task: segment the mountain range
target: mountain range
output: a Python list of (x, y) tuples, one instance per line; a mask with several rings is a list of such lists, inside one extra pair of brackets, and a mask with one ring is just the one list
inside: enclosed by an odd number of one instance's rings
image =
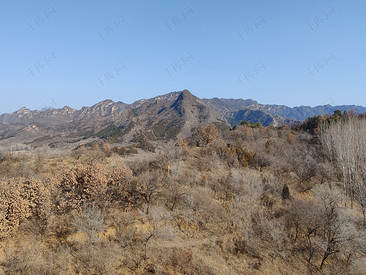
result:
[(140, 136), (150, 140), (166, 140), (189, 136), (196, 129), (202, 125), (213, 123), (218, 127), (231, 127), (245, 120), (252, 123), (259, 122), (265, 126), (273, 125), (274, 126), (304, 120), (308, 117), (332, 113), (336, 110), (347, 111), (353, 110), (357, 113), (366, 113), (366, 107), (352, 105), (334, 106), (327, 105), (314, 107), (304, 106), (291, 108), (283, 105), (268, 105), (260, 104), (254, 100), (213, 98), (209, 99), (200, 99), (192, 94), (187, 90), (179, 92), (174, 92), (148, 99), (142, 99), (130, 104), (108, 100), (100, 102), (90, 107), (84, 107), (78, 110), (66, 106), (59, 109), (49, 109), (41, 111), (28, 109), (24, 107), (13, 113), (0, 115), (0, 146), (7, 146), (17, 143), (23, 143), (52, 142), (53, 144), (91, 138), (105, 138), (118, 137), (120, 141), (130, 142)]

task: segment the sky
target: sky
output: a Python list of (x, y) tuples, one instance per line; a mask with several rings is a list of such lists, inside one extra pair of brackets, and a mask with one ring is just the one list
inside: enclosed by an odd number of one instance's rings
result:
[(0, 7), (0, 113), (10, 113), (24, 106), (31, 109), (60, 108), (66, 105), (78, 109), (108, 99), (130, 103), (142, 98), (149, 98), (171, 92), (187, 89), (199, 98), (235, 98), (252, 99), (264, 104), (281, 104), (289, 106), (354, 104), (366, 106), (366, 1), (316, 0), (299, 1), (289, 0), (190, 0), (80, 0), (76, 1), (66, 0), (2, 0)]

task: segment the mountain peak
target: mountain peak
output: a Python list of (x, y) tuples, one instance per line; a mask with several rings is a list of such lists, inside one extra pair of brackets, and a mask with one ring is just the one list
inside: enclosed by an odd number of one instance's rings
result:
[(60, 110), (61, 112), (68, 113), (75, 113), (76, 111), (76, 110), (68, 106), (65, 106), (61, 109)]
[(176, 103), (181, 102), (187, 102), (191, 103), (200, 102), (199, 98), (194, 95), (187, 90), (183, 90), (179, 95), (177, 99), (176, 98)]
[(74, 110), (74, 109), (66, 105), (61, 109), (68, 110)]
[(190, 91), (186, 89), (182, 91), (179, 96), (178, 99), (181, 98), (179, 99), (183, 99), (196, 98), (193, 94), (189, 92)]
[(14, 113), (19, 114), (25, 114), (31, 112), (30, 109), (26, 108), (27, 107), (23, 107)]
[(209, 110), (209, 107), (208, 107), (197, 97), (191, 93), (187, 90), (183, 90), (175, 101), (170, 107), (176, 111), (180, 116), (187, 115), (191, 116), (190, 115), (194, 113), (200, 114), (200, 115), (204, 113), (209, 117), (209, 113), (214, 110)]
[(28, 111), (30, 110), (26, 107), (23, 107), (19, 109), (18, 112)]
[(114, 103), (114, 101), (110, 99), (105, 99), (107, 100), (104, 100), (94, 105), (94, 106), (109, 105)]

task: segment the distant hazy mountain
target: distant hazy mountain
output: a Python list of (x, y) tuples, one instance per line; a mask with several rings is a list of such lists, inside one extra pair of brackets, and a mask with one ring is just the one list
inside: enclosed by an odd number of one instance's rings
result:
[(353, 110), (357, 113), (366, 113), (366, 107), (353, 105), (346, 105), (336, 106), (326, 105), (313, 107), (307, 106), (293, 107), (293, 108), (283, 105), (268, 105), (260, 104), (254, 100), (232, 99), (224, 99), (215, 98), (211, 99), (202, 99), (203, 102), (221, 114), (227, 115), (231, 112), (236, 112), (240, 111), (244, 109), (257, 110), (263, 111), (279, 119), (302, 121), (309, 117), (318, 116), (316, 115), (332, 114), (335, 110), (339, 110), (343, 112)]
[(180, 92), (174, 92), (149, 99), (142, 99), (130, 104), (108, 100), (100, 102), (90, 107), (86, 107), (76, 110), (66, 106), (59, 109), (49, 109), (42, 111), (32, 111), (24, 107), (14, 113), (0, 115), (0, 144), (22, 143), (42, 140), (63, 141), (72, 139), (101, 138), (117, 137), (123, 141), (130, 141), (141, 137), (151, 140), (167, 140), (191, 135), (199, 126), (213, 123), (220, 127), (229, 127), (238, 124), (244, 120), (253, 123), (259, 122), (264, 125), (279, 125), (293, 121), (301, 121), (312, 116), (332, 113), (336, 110), (346, 111), (353, 110), (358, 113), (366, 113), (366, 108), (359, 106), (332, 106), (328, 105), (313, 107), (304, 106), (292, 108), (281, 105), (263, 105), (253, 100), (233, 99), (199, 99), (187, 90)]

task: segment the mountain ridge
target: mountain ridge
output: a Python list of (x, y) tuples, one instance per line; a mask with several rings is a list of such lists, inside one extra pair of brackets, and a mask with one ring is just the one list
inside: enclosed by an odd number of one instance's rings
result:
[(87, 138), (92, 136), (105, 138), (118, 136), (125, 141), (130, 141), (141, 135), (152, 140), (166, 140), (189, 136), (200, 126), (213, 123), (221, 127), (231, 127), (245, 120), (251, 123), (260, 123), (265, 126), (271, 125), (276, 126), (297, 121), (302, 121), (308, 117), (332, 113), (336, 110), (345, 111), (353, 110), (358, 113), (366, 113), (366, 108), (361, 106), (349, 105), (332, 106), (330, 105), (290, 107), (283, 105), (265, 105), (251, 99), (227, 99), (223, 98), (201, 99), (186, 90), (161, 95), (148, 99), (141, 99), (129, 104), (109, 99), (104, 100), (89, 107), (84, 106), (79, 110), (66, 106), (58, 109), (32, 110), (24, 107), (10, 114), (0, 114), (0, 140), (23, 142), (46, 136), (75, 137)]
[[(219, 101), (221, 104), (226, 101), (236, 105), (240, 102), (244, 102), (243, 107), (261, 106), (278, 107), (284, 107), (290, 109), (300, 110), (305, 108), (308, 109), (316, 109), (320, 108), (335, 109), (333, 108), (344, 109), (346, 108), (351, 109), (362, 110), (363, 113), (365, 109), (366, 111), (366, 106), (352, 104), (350, 105), (346, 104), (342, 105), (335, 105), (325, 104), (312, 106), (308, 105), (303, 105), (295, 106), (291, 107), (283, 104), (262, 104), (257, 101), (252, 99), (234, 98), (224, 98), (215, 97), (211, 98), (198, 98), (206, 104), (209, 102)], [(41, 110), (35, 109), (32, 110), (25, 106), (21, 107), (21, 108), (10, 113), (8, 112), (0, 113), (0, 117), (4, 115), (10, 115), (21, 111), (42, 112), (52, 110), (68, 109), (70, 110), (79, 111), (85, 108), (92, 108), (92, 107), (106, 102), (117, 103), (127, 105), (135, 108), (144, 102), (149, 101), (159, 100), (164, 100), (168, 98), (177, 98), (181, 92), (176, 91), (174, 92), (170, 92), (166, 94), (161, 95), (150, 98), (139, 99), (131, 103), (127, 103), (120, 101), (115, 101), (111, 99), (106, 99), (96, 103), (90, 106), (83, 106), (79, 109), (71, 107), (67, 105), (63, 107), (57, 108), (46, 108)]]
[[(275, 116), (281, 116), (287, 119), (302, 121), (309, 117), (313, 116), (333, 113), (336, 110), (346, 111), (353, 110), (359, 113), (366, 113), (366, 107), (359, 105), (330, 105), (330, 104), (311, 106), (305, 105), (290, 107), (286, 105), (278, 104), (262, 104), (252, 99), (234, 98), (221, 98), (216, 97), (212, 98), (197, 98), (209, 107), (213, 109), (220, 114), (237, 112), (244, 109), (257, 110), (261, 110)], [(94, 112), (97, 108), (102, 112), (101, 108), (107, 109), (105, 105), (113, 105), (129, 107), (133, 109), (138, 107), (147, 102), (154, 102), (158, 100), (173, 100), (177, 99), (181, 92), (171, 92), (166, 94), (161, 95), (146, 99), (140, 99), (130, 103), (126, 103), (119, 101), (114, 101), (110, 99), (106, 99), (91, 106), (83, 106), (79, 109), (73, 108), (66, 105), (61, 108), (51, 108), (43, 110), (32, 110), (25, 106), (11, 113), (0, 113), (0, 123), (11, 124), (12, 122), (9, 123), (7, 118), (16, 114), (22, 116), (31, 113), (35, 114), (40, 113), (45, 113), (49, 114), (56, 111), (59, 112), (63, 111), (69, 113), (82, 112)]]

